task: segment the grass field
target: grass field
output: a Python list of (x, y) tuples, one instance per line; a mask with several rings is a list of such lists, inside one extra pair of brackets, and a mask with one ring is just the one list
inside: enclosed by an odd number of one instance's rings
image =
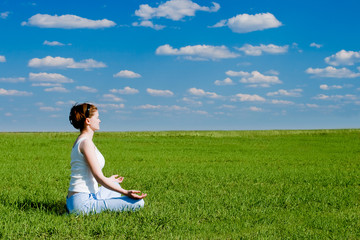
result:
[(301, 130), (297, 131), (220, 131), (97, 133), (93, 140), (106, 159), (104, 175), (118, 174), (125, 177), (123, 184), (125, 188), (139, 189), (148, 193), (144, 210), (133, 213), (105, 213), (87, 216), (68, 215), (64, 209), (70, 173), (70, 151), (77, 133), (0, 133), (0, 190), (0, 238), (9, 239), (197, 239), (360, 239), (360, 130)]

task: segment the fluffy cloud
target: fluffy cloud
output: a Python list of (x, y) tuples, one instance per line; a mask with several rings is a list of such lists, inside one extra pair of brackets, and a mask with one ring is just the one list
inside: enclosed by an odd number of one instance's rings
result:
[(201, 101), (197, 101), (193, 99), (185, 97), (181, 100), (184, 102), (189, 105), (190, 105), (198, 107), (202, 106), (202, 102)]
[(248, 109), (251, 111), (257, 112), (261, 112), (264, 110), (262, 108), (258, 108), (258, 107), (253, 106)]
[(195, 11), (215, 12), (220, 9), (220, 5), (214, 2), (212, 7), (199, 6), (199, 5), (195, 3), (190, 0), (171, 0), (161, 4), (157, 7), (152, 7), (147, 4), (140, 5), (139, 9), (135, 11), (135, 15), (142, 19), (147, 20), (154, 18), (161, 18), (161, 17), (169, 19), (176, 21), (183, 19), (185, 17), (190, 16), (188, 17), (195, 16)]
[(156, 96), (169, 97), (173, 96), (174, 94), (172, 91), (168, 90), (159, 90), (148, 88), (146, 89), (147, 93), (148, 93), (152, 96)]
[(98, 20), (92, 20), (84, 18), (74, 15), (62, 15), (60, 16), (56, 15), (52, 16), (47, 14), (37, 14), (29, 18), (27, 22), (22, 22), (21, 26), (33, 26), (43, 28), (51, 28), (74, 29), (87, 28), (89, 29), (106, 28), (115, 26), (116, 24), (112, 21), (106, 19)]
[(182, 47), (179, 49), (174, 48), (168, 44), (160, 46), (156, 50), (156, 54), (159, 55), (171, 55), (184, 56), (189, 60), (215, 60), (231, 58), (235, 58), (239, 56), (238, 54), (229, 51), (227, 47), (225, 46), (198, 45)]
[(214, 99), (219, 98), (222, 97), (217, 94), (213, 92), (207, 92), (202, 89), (192, 88), (191, 87), (188, 91), (190, 94), (201, 97), (206, 97), (212, 98)]
[(76, 89), (82, 91), (93, 93), (97, 92), (98, 91), (97, 89), (86, 86), (76, 86)]
[(354, 95), (349, 94), (343, 95), (332, 95), (318, 94), (318, 95), (313, 98), (313, 99), (320, 100), (330, 100), (334, 101), (341, 100), (355, 100), (358, 98)]
[(223, 20), (219, 22), (213, 26), (211, 27), (221, 27), (228, 26), (233, 32), (240, 33), (246, 33), (261, 30), (272, 28), (276, 28), (282, 26), (282, 23), (276, 19), (274, 15), (270, 13), (260, 13), (258, 14), (253, 15), (245, 14), (240, 14), (236, 16), (226, 20)]
[(37, 87), (61, 87), (62, 85), (58, 83), (34, 83), (30, 86)]
[(313, 43), (310, 44), (311, 47), (320, 48), (323, 46), (321, 44), (317, 44), (313, 42)]
[(278, 46), (273, 44), (265, 45), (261, 44), (258, 46), (253, 46), (249, 44), (245, 44), (243, 47), (240, 48), (236, 48), (240, 51), (242, 51), (247, 55), (255, 56), (259, 56), (263, 54), (263, 53), (276, 54), (280, 54), (288, 52), (289, 45), (282, 46)]
[(81, 68), (85, 69), (98, 68), (103, 68), (107, 66), (104, 63), (95, 61), (96, 60), (90, 59), (86, 59), (79, 62), (75, 62), (73, 58), (69, 58), (55, 57), (48, 56), (46, 57), (41, 59), (37, 58), (34, 58), (29, 61), (28, 66), (30, 67), (34, 67), (38, 68), (43, 67), (67, 68)]
[(74, 82), (73, 80), (68, 78), (63, 75), (56, 73), (50, 73), (42, 72), (40, 73), (29, 73), (29, 79), (32, 81), (44, 82), (53, 83), (70, 83)]
[(140, 92), (138, 90), (127, 86), (127, 87), (122, 88), (124, 89), (111, 89), (110, 92), (114, 93), (125, 94), (129, 95), (130, 94), (136, 94)]
[(175, 105), (171, 106), (163, 105), (155, 105), (145, 104), (134, 108), (136, 109), (151, 110), (157, 110), (174, 111), (180, 111), (189, 110), (188, 108)]
[(6, 96), (30, 96), (34, 94), (31, 92), (22, 91), (14, 90), (8, 90), (1, 88), (0, 89), (0, 97), (1, 95)]
[(0, 56), (0, 62), (6, 62), (6, 60), (5, 56), (1, 55)]
[(252, 84), (254, 84), (251, 86), (255, 87), (259, 86), (260, 87), (269, 87), (271, 83), (272, 84), (280, 84), (282, 83), (277, 76), (268, 76), (264, 75), (257, 71), (256, 71), (251, 72), (248, 76), (244, 76), (240, 81), (241, 83)]
[(264, 98), (260, 96), (255, 94), (253, 95), (248, 94), (244, 94), (238, 93), (240, 94), (234, 95), (236, 96), (232, 98), (232, 101), (242, 101), (240, 102), (251, 101), (249, 102), (258, 101), (262, 102), (266, 101), (265, 98)]
[(25, 80), (25, 78), (23, 77), (11, 78), (12, 77), (8, 78), (0, 78), (0, 82), (6, 82), (13, 83), (24, 82)]
[(281, 96), (296, 97), (300, 97), (303, 90), (302, 89), (298, 89), (288, 90), (281, 89), (275, 92), (270, 92), (265, 95), (270, 96)]
[(97, 102), (96, 106), (101, 109), (107, 109), (111, 110), (122, 109), (126, 106), (123, 104), (98, 104)]
[(72, 45), (70, 44), (66, 44), (56, 41), (50, 41), (52, 42), (45, 40), (43, 44), (43, 45), (54, 46), (59, 46)]
[(137, 22), (132, 23), (132, 26), (139, 27), (148, 27), (156, 30), (160, 30), (166, 27), (163, 25), (154, 24), (154, 23), (148, 20), (144, 20), (139, 23)]
[(127, 70), (123, 70), (113, 75), (114, 77), (125, 78), (140, 78), (141, 76), (141, 75), (132, 71)]
[(120, 102), (124, 100), (123, 99), (112, 94), (104, 94), (103, 96), (103, 100), (108, 101), (116, 102)]
[(233, 81), (229, 78), (224, 79), (223, 81), (219, 80), (216, 80), (214, 83), (214, 84), (219, 86), (226, 85), (234, 85)]
[(306, 71), (306, 73), (314, 75), (316, 77), (335, 78), (352, 78), (359, 77), (360, 75), (360, 73), (355, 73), (350, 70), (346, 68), (343, 68), (339, 69), (329, 66), (328, 67), (321, 69), (323, 68), (308, 68)]
[(343, 87), (338, 85), (335, 85), (329, 86), (325, 84), (321, 84), (323, 85), (320, 85), (320, 89), (325, 90), (340, 89), (344, 88)]
[(242, 71), (237, 72), (230, 70), (226, 72), (226, 75), (233, 77), (247, 77), (251, 75), (250, 73)]
[(49, 92), (54, 92), (65, 93), (69, 92), (66, 88), (59, 86), (61, 87), (56, 87), (48, 88), (44, 89), (44, 91)]
[(360, 62), (360, 51), (358, 52), (341, 50), (335, 54), (325, 58), (325, 62), (329, 64), (334, 66), (345, 65), (354, 65), (354, 63), (359, 62)]

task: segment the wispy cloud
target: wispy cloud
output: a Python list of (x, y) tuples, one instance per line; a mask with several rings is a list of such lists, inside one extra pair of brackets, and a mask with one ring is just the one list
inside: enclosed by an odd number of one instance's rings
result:
[(30, 67), (39, 68), (43, 67), (52, 68), (73, 68), (77, 69), (77, 68), (81, 69), (102, 68), (107, 67), (104, 63), (96, 61), (92, 59), (86, 59), (79, 62), (75, 62), (74, 58), (70, 58), (56, 57), (48, 56), (42, 59), (38, 58), (34, 58), (29, 61), (28, 66)]
[(238, 49), (238, 50), (243, 52), (247, 55), (254, 56), (259, 56), (263, 54), (263, 53), (274, 54), (282, 54), (288, 52), (289, 45), (281, 46), (279, 46), (272, 44), (267, 45), (261, 44), (258, 46), (254, 46), (249, 44), (245, 44), (244, 46), (240, 48), (235, 48)]
[(0, 17), (1, 19), (5, 19), (9, 16), (10, 12), (8, 11), (0, 13)]
[(189, 91), (188, 92), (192, 95), (200, 97), (206, 97), (214, 99), (220, 98), (222, 97), (214, 92), (209, 92), (205, 91), (202, 89), (195, 88), (191, 88), (187, 90)]
[(98, 20), (92, 20), (84, 18), (74, 15), (60, 15), (62, 16), (54, 15), (54, 16), (46, 14), (36, 14), (30, 18), (26, 21), (22, 22), (21, 26), (31, 26), (43, 28), (51, 28), (74, 29), (87, 28), (89, 29), (106, 28), (115, 26), (117, 24), (114, 22), (106, 19)]
[(186, 107), (183, 107), (175, 105), (170, 106), (166, 105), (158, 105), (144, 104), (146, 105), (142, 105), (135, 107), (134, 108), (134, 109), (151, 110), (156, 110), (173, 111), (181, 111), (190, 110)]
[(279, 96), (296, 97), (301, 97), (301, 93), (304, 91), (301, 89), (297, 89), (287, 90), (281, 89), (275, 92), (270, 92), (265, 95), (270, 96)]
[(61, 74), (55, 73), (50, 73), (43, 72), (39, 73), (29, 73), (29, 79), (32, 81), (44, 82), (53, 83), (70, 83), (74, 82), (73, 80)]
[(351, 94), (341, 95), (332, 95), (318, 94), (317, 96), (313, 97), (313, 99), (320, 100), (329, 100), (333, 101), (344, 100), (356, 100), (357, 98), (356, 96)]
[(306, 71), (306, 73), (311, 74), (315, 77), (335, 78), (355, 78), (360, 76), (360, 73), (355, 73), (350, 70), (346, 68), (343, 68), (339, 69), (329, 66), (325, 68), (308, 68)]
[(322, 84), (321, 86), (320, 84), (320, 89), (325, 90), (341, 89), (343, 88), (342, 86), (338, 85), (334, 85), (330, 86), (326, 84)]
[(180, 49), (173, 48), (173, 47), (168, 44), (164, 44), (166, 45), (159, 46), (156, 50), (156, 54), (159, 55), (168, 55), (185, 56), (185, 59), (192, 60), (218, 60), (222, 59), (235, 58), (239, 56), (238, 54), (232, 52), (225, 46), (198, 45), (181, 47)]
[(124, 101), (123, 99), (112, 94), (104, 94), (103, 96), (103, 100), (106, 101), (116, 102), (120, 102)]
[(70, 91), (65, 88), (60, 86), (61, 87), (57, 87), (47, 88), (43, 90), (46, 92), (53, 92), (66, 93)]
[(76, 89), (82, 91), (87, 92), (94, 93), (98, 91), (97, 89), (86, 86), (76, 86)]
[(136, 22), (132, 23), (132, 26), (139, 27), (147, 27), (157, 30), (161, 30), (165, 28), (167, 26), (156, 24), (155, 24), (151, 21), (148, 20), (144, 20), (138, 23), (139, 22)]
[(360, 62), (360, 51), (358, 52), (341, 50), (335, 54), (325, 58), (325, 62), (329, 64), (334, 66), (347, 65), (351, 66), (358, 62)]
[(135, 94), (139, 93), (139, 90), (127, 86), (127, 87), (122, 88), (124, 89), (111, 89), (110, 92), (115, 93), (124, 94), (128, 95), (131, 94)]
[(282, 23), (278, 20), (277, 20), (273, 14), (269, 13), (261, 13), (253, 15), (245, 14), (240, 14), (234, 17), (224, 20), (222, 20), (213, 26), (211, 27), (221, 27), (228, 26), (233, 32), (240, 33), (246, 33), (256, 31), (263, 30), (271, 28), (276, 28), (282, 26)]
[(251, 102), (255, 101), (264, 102), (266, 101), (265, 98), (264, 98), (260, 96), (255, 94), (254, 95), (248, 94), (244, 94), (241, 93), (237, 94), (230, 100), (234, 101), (238, 101), (245, 102), (249, 101)]
[(0, 55), (0, 62), (6, 62), (6, 57), (2, 55)]
[(320, 48), (323, 46), (323, 45), (315, 43), (316, 42), (314, 42), (310, 44), (311, 47)]
[(5, 77), (7, 78), (2, 77), (1, 79), (0, 77), (0, 82), (7, 82), (12, 83), (25, 82), (25, 78), (23, 77), (14, 77), (16, 78), (10, 77)]
[(150, 96), (155, 96), (170, 97), (174, 95), (174, 93), (172, 91), (168, 90), (160, 90), (148, 88), (146, 90), (148, 94), (152, 95)]
[(1, 88), (0, 89), (0, 95), (5, 96), (31, 96), (34, 94), (31, 92), (22, 91), (16, 90), (8, 90)]
[(113, 75), (114, 77), (125, 78), (140, 78), (141, 76), (141, 75), (132, 71), (126, 70), (121, 70), (121, 71)]
[[(257, 71), (253, 71), (250, 73), (241, 72), (235, 73), (237, 72), (231, 72), (231, 74), (238, 75), (236, 74), (241, 75), (243, 76), (240, 81), (241, 83), (250, 84), (252, 84), (248, 86), (255, 87), (268, 87), (272, 84), (280, 84), (283, 82), (281, 81), (280, 81), (278, 76), (276, 76), (264, 75)], [(228, 74), (230, 73), (228, 72), (227, 72)]]
[(66, 44), (56, 41), (47, 41), (46, 39), (43, 43), (43, 45), (54, 46), (59, 46), (72, 45), (70, 44)]

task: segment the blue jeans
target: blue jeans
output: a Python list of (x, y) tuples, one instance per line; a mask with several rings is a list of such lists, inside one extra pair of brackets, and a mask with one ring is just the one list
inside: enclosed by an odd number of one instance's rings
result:
[(142, 199), (138, 200), (123, 196), (119, 193), (113, 191), (101, 186), (96, 194), (92, 193), (77, 193), (66, 199), (66, 206), (70, 213), (84, 214), (97, 213), (108, 210), (109, 211), (120, 211), (118, 212), (127, 211), (134, 211), (144, 207), (144, 200)]

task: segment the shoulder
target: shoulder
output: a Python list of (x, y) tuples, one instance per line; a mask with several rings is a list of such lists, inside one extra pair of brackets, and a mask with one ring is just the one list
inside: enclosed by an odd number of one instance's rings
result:
[(87, 139), (87, 138), (85, 139), (80, 143), (79, 148), (82, 153), (87, 152), (85, 151), (89, 151), (96, 148), (95, 147), (95, 146), (92, 140), (91, 139)]

